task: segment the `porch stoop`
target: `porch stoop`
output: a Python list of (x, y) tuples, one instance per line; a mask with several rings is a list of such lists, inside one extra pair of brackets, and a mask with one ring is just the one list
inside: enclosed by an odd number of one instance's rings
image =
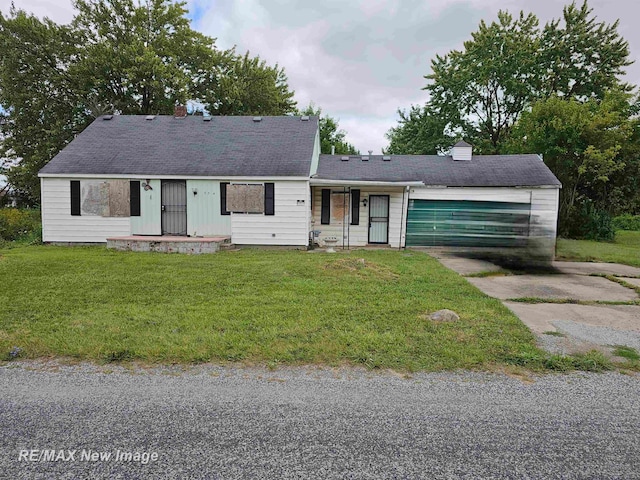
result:
[(220, 250), (232, 247), (230, 236), (204, 237), (158, 236), (141, 236), (136, 235), (132, 236), (107, 238), (107, 248), (122, 251), (154, 252), (173, 253), (202, 254), (215, 253)]

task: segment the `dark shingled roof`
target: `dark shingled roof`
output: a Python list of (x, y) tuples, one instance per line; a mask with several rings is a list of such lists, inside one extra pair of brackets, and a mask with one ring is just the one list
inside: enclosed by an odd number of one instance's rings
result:
[(296, 116), (264, 116), (260, 122), (254, 122), (251, 116), (213, 116), (210, 121), (203, 121), (203, 116), (188, 116), (184, 119), (171, 116), (157, 116), (152, 120), (146, 120), (144, 116), (114, 115), (111, 120), (104, 120), (102, 116), (93, 122), (41, 170), (41, 174), (128, 174), (182, 176), (251, 176), (282, 177), (293, 176), (308, 177), (310, 169), (319, 117), (311, 116), (307, 122)]
[(472, 147), (472, 145), (463, 140), (459, 140), (454, 146), (455, 147)]
[(473, 156), (470, 161), (454, 161), (451, 156), (423, 155), (390, 155), (390, 161), (385, 161), (381, 155), (370, 156), (368, 161), (361, 160), (361, 156), (350, 156), (348, 161), (343, 161), (341, 155), (321, 155), (318, 170), (315, 179), (356, 181), (407, 182), (421, 181), (426, 185), (438, 185), (454, 187), (502, 187), (525, 186), (560, 186), (561, 184), (538, 155), (532, 154), (522, 155), (487, 155)]

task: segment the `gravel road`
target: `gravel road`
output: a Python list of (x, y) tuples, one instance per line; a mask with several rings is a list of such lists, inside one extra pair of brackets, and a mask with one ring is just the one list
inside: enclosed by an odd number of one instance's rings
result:
[[(82, 365), (69, 367), (18, 362), (0, 368), (0, 478), (14, 479), (115, 478), (233, 478), (312, 478), (547, 479), (640, 479), (640, 377), (615, 373), (555, 375), (533, 378), (531, 382), (499, 374), (461, 373), (419, 374), (406, 378), (390, 373), (376, 373), (355, 369), (288, 368), (271, 371), (265, 369), (203, 366), (184, 371), (162, 368), (149, 371), (138, 368), (130, 371)], [(25, 461), (30, 456), (47, 459), (49, 449), (66, 458), (55, 461)], [(113, 454), (109, 460), (89, 461), (87, 450)], [(139, 453), (138, 461), (114, 458), (118, 451)], [(140, 453), (157, 454), (157, 460), (146, 463)]]

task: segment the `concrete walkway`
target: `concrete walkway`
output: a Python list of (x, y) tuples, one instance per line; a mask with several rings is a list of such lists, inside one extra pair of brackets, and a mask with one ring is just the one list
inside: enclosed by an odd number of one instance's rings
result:
[[(555, 273), (515, 275), (488, 261), (439, 254), (434, 256), (445, 266), (463, 275), (494, 274), (489, 276), (468, 277), (467, 280), (488, 295), (499, 299), (536, 334), (540, 346), (554, 353), (575, 353), (598, 349), (610, 353), (613, 346), (622, 345), (640, 350), (640, 305), (599, 304), (595, 302), (635, 302), (640, 300), (640, 268), (608, 263), (566, 262), (553, 262)], [(593, 275), (611, 275), (628, 285), (626, 286), (603, 277)], [(550, 300), (546, 304), (539, 300)]]

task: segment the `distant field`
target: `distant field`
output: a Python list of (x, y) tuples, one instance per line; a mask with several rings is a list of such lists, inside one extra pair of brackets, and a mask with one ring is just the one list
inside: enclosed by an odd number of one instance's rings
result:
[[(169, 363), (174, 362), (237, 361), (270, 365), (289, 364), (351, 364), (403, 370), (430, 370), (485, 367), (507, 364), (514, 359), (542, 358), (530, 331), (497, 300), (488, 298), (462, 278), (421, 252), (365, 251), (331, 255), (296, 251), (245, 250), (198, 256), (167, 254), (114, 252), (98, 247), (19, 246), (0, 250), (0, 305), (0, 358), (9, 359), (12, 348), (18, 346), (20, 357), (60, 356), (99, 361), (133, 360)], [(462, 316), (458, 323), (438, 324), (425, 320), (422, 314), (445, 308), (453, 309)]]
[(556, 255), (557, 259), (562, 260), (589, 261), (611, 262), (625, 264), (640, 267), (640, 232), (636, 231), (616, 231), (615, 242), (599, 242), (583, 240), (578, 240), (558, 239)]

